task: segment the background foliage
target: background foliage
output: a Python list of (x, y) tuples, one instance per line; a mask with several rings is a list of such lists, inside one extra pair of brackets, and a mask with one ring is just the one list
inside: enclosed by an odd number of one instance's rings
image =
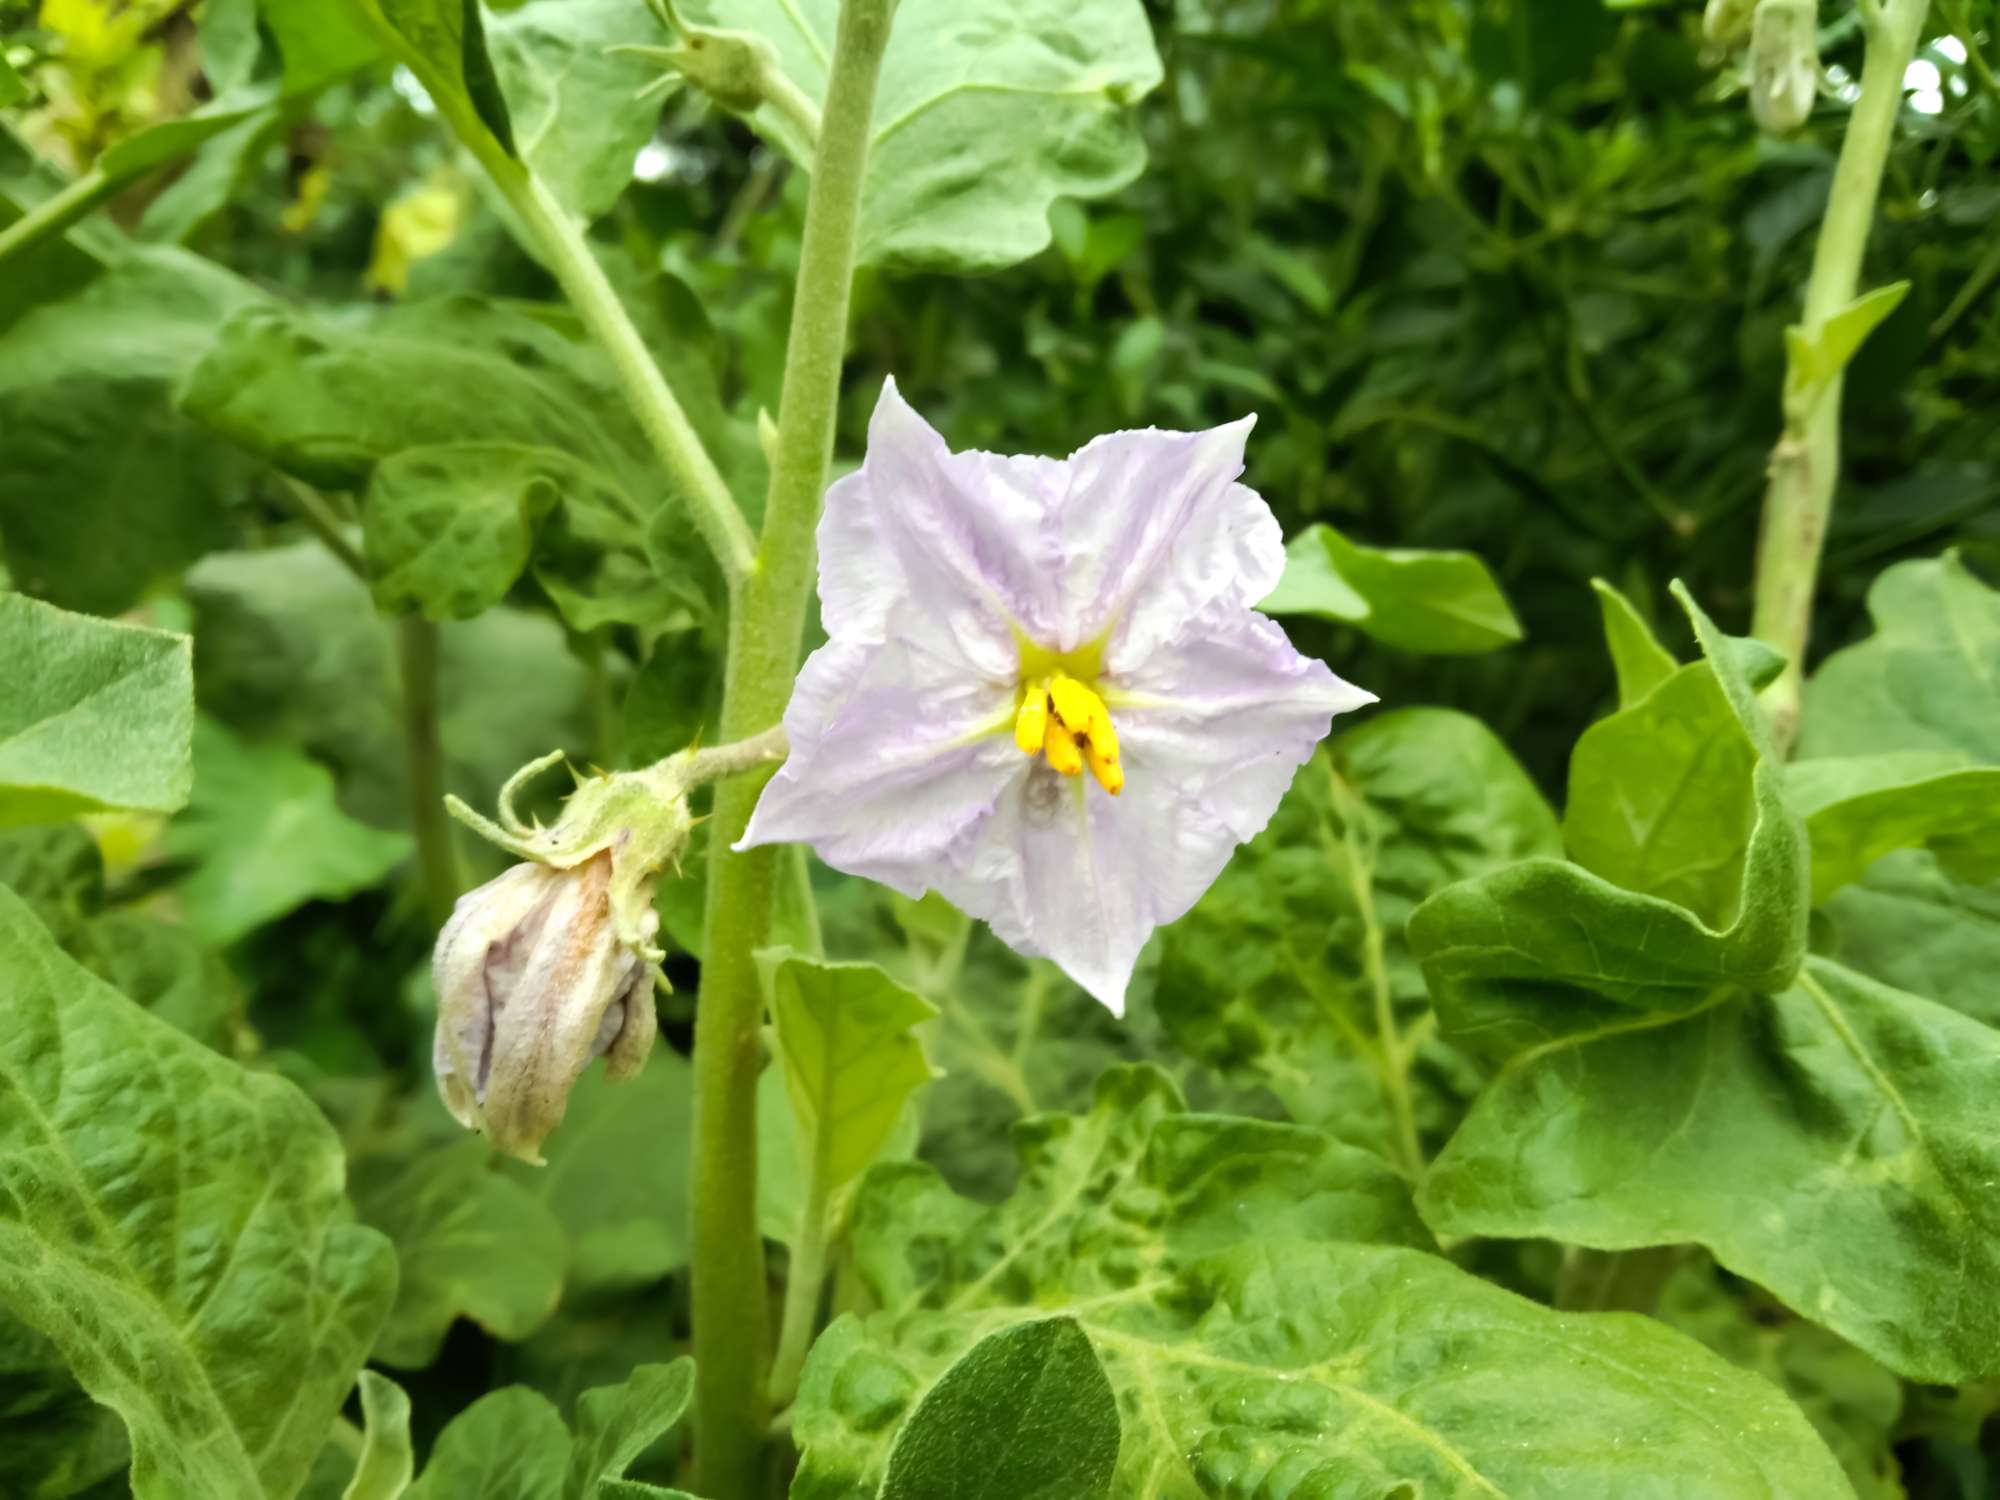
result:
[[(1845, 446), (1798, 759), (1778, 762), (1750, 698), (1773, 664), (1742, 640), (1764, 464), (1779, 429), (1784, 350), (1861, 56), (1856, 18), (1825, 7), (1829, 94), (1796, 136), (1761, 136), (1691, 4), (1558, 0), (1106, 0), (1025, 9), (1086, 39), (1088, 61), (1026, 116), (945, 96), (914, 45), (882, 85), (906, 132), (882, 132), (869, 184), (838, 463), (852, 463), (885, 374), (958, 446), (1063, 454), (1103, 429), (1258, 418), (1248, 473), (1292, 541), (1277, 610), (1298, 643), (1381, 696), (1304, 770), (1271, 827), (1146, 957), (1124, 1023), (954, 913), (815, 870), (785, 919), (760, 1167), (765, 1232), (796, 1252), (815, 1158), (841, 1163), (831, 1323), (789, 1418), (803, 1496), (928, 1495), (968, 1471), (998, 1494), (1318, 1494), (1314, 1482), (1545, 1495), (1793, 1495), (1978, 1500), (2000, 1490), (1998, 1001), (2000, 701), (2000, 233), (2000, 46), (1987, 0), (1938, 4), (1884, 186), (1866, 281), (1911, 287), (1848, 370)], [(674, 1483), (686, 1373), (688, 1023), (700, 979), (699, 880), (668, 883), (665, 1041), (638, 1082), (583, 1081), (541, 1171), (498, 1162), (444, 1118), (428, 1079), (432, 935), (409, 809), (436, 796), (406, 721), (432, 651), (440, 785), (483, 807), (514, 767), (559, 745), (582, 764), (644, 765), (715, 724), (723, 588), (592, 346), (413, 76), (336, 0), (0, 0), (0, 227), (82, 179), (105, 207), (0, 265), (0, 660), (63, 663), (0, 688), (0, 1493), (341, 1495), (358, 1455), (430, 1496), (620, 1494), (624, 1476)], [(784, 119), (738, 120), (610, 43), (667, 39), (641, 0), (532, 0), (485, 14), (492, 75), (451, 81), (560, 192), (748, 513), (764, 494), (757, 417), (777, 407), (806, 184)], [(821, 1141), (840, 1004), (869, 1016), (864, 1058), (902, 1114)], [(832, 8), (683, 1), (688, 18), (772, 29), (786, 74), (816, 97)], [(1046, 1383), (989, 1453), (960, 1448), (1031, 1375)], [(1641, 1458), (1566, 1449), (1577, 1432), (1646, 1435)], [(169, 1347), (178, 1411), (132, 1372)], [(949, 155), (987, 190), (947, 192), (922, 167)], [(366, 1355), (370, 1372), (329, 1443), (319, 1431)], [(470, 839), (455, 850), (465, 885), (499, 867)], [(880, 964), (897, 982), (812, 965), (819, 954)], [(307, 1413), (266, 1405), (279, 1368)], [(134, 1187), (192, 1162), (167, 1200)], [(943, 4), (903, 6), (925, 43)], [(1025, 67), (996, 44), (967, 68)]]

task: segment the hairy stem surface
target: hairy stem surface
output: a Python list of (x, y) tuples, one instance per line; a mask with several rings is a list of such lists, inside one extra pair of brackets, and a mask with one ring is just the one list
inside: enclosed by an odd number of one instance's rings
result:
[[(1782, 651), (1787, 668), (1765, 693), (1776, 735), (1786, 747), (1796, 735), (1814, 591), (1838, 476), (1842, 377), (1838, 376), (1806, 414), (1788, 412), (1786, 427), (1773, 452), (1757, 557), (1753, 634)], [(1839, 158), (1808, 281), (1801, 324), (1809, 339), (1854, 299), (1903, 94), (1903, 80), (1921, 35), (1930, 0), (1885, 0), (1870, 18), (1861, 96), (1853, 110)]]

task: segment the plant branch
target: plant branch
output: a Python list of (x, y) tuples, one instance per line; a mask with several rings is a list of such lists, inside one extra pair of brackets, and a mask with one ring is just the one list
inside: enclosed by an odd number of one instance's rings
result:
[[(697, 1375), (695, 1448), (702, 1492), (716, 1500), (754, 1500), (763, 1493), (763, 1447), (770, 1419), (766, 1380), (769, 1315), (763, 1248), (757, 1222), (755, 1093), (763, 1062), (760, 1032), (764, 998), (752, 954), (770, 932), (780, 862), (775, 848), (735, 851), (765, 779), (747, 774), (718, 786), (711, 836), (704, 961), (696, 1023), (693, 1158), (692, 1316)], [(890, 27), (891, 0), (844, 0), (840, 12), (806, 214), (764, 532), (756, 558), (740, 580), (731, 609), (722, 729), (727, 740), (746, 739), (777, 724), (793, 689), (814, 573), (814, 531), (832, 451), (876, 82)]]
[(60, 233), (88, 214), (121, 185), (99, 169), (93, 169), (67, 183), (63, 188), (45, 198), (0, 231), (0, 263), (31, 248), (44, 239)]
[(416, 614), (406, 614), (397, 620), (402, 696), (404, 743), (412, 825), (417, 843), (427, 909), (432, 926), (440, 929), (449, 918), (461, 890), (461, 880), (446, 807), (438, 708), (438, 626)]
[[(1788, 403), (1785, 429), (1772, 453), (1756, 566), (1753, 634), (1784, 653), (1788, 666), (1764, 694), (1780, 746), (1787, 746), (1796, 735), (1814, 593), (1838, 477), (1843, 376), (1836, 372), (1810, 406)], [(1807, 341), (1816, 339), (1829, 320), (1854, 300), (1903, 95), (1903, 80), (1920, 38), (1930, 0), (1889, 0), (1870, 18), (1860, 97), (1849, 120), (1806, 288), (1801, 326)]]

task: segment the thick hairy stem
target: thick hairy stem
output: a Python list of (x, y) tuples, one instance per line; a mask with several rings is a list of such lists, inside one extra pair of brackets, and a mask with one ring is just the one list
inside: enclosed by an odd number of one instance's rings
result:
[(427, 910), (433, 925), (441, 927), (450, 915), (462, 887), (445, 800), (442, 747), (438, 728), (438, 626), (416, 615), (405, 615), (398, 620), (404, 739), (411, 817), (418, 848)]
[[(762, 1493), (763, 1444), (768, 1425), (769, 1310), (763, 1251), (756, 1215), (755, 1091), (763, 1060), (759, 1035), (764, 1001), (752, 954), (768, 938), (780, 866), (774, 848), (735, 852), (765, 778), (748, 774), (718, 787), (711, 831), (705, 950), (695, 1037), (692, 1298), (697, 1381), (695, 1448), (701, 1492), (718, 1500), (751, 1500)], [(889, 30), (891, 0), (846, 0), (841, 9), (807, 211), (764, 532), (757, 556), (738, 586), (731, 613), (722, 731), (726, 739), (745, 739), (777, 723), (791, 694), (813, 578), (814, 531), (833, 443), (859, 215), (877, 77)]]
[[(1842, 379), (1837, 374), (1807, 411), (1788, 411), (1786, 428), (1773, 452), (1757, 557), (1753, 633), (1784, 653), (1789, 665), (1765, 695), (1780, 743), (1788, 746), (1797, 729), (1805, 653), (1819, 565), (1838, 476)], [(1930, 0), (1885, 0), (1870, 18), (1861, 96), (1852, 112), (1819, 235), (1805, 297), (1802, 325), (1809, 340), (1856, 297), (1863, 259), (1903, 95), (1903, 79), (1921, 35)]]

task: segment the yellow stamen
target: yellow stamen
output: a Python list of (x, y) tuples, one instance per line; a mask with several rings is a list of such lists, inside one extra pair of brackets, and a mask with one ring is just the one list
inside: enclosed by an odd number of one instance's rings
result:
[(1102, 717), (1105, 711), (1102, 702), (1095, 693), (1073, 678), (1059, 673), (1050, 682), (1049, 691), (1056, 712), (1070, 729), (1079, 734), (1087, 733), (1091, 727), (1093, 716)]
[(1115, 797), (1120, 794), (1124, 785), (1124, 772), (1116, 760), (1105, 756), (1101, 753), (1094, 737), (1083, 746), (1083, 754), (1090, 772), (1107, 793)]
[(1083, 759), (1076, 738), (1058, 724), (1050, 728), (1044, 747), (1045, 754), (1051, 767), (1064, 776), (1076, 776), (1083, 770)]
[(1029, 684), (1015, 722), (1015, 742), (1022, 752), (1031, 756), (1040, 753), (1043, 749), (1048, 727), (1049, 711), (1049, 695), (1046, 687), (1040, 684)]

